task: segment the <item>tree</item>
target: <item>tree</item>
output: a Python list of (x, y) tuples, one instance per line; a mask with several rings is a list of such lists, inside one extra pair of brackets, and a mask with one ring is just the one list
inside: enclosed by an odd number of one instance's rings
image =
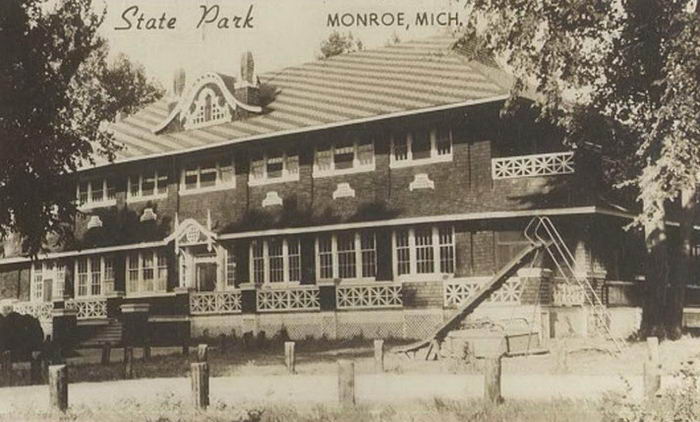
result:
[[(467, 41), (479, 39), (492, 56), (502, 59), (515, 76), (513, 97), (533, 85), (544, 117), (556, 122), (565, 132), (569, 143), (592, 141), (599, 143), (619, 161), (609, 172), (620, 178), (617, 185), (634, 191), (642, 209), (635, 222), (643, 228), (650, 263), (647, 267), (647, 292), (643, 310), (641, 334), (677, 338), (680, 334), (684, 287), (688, 274), (690, 225), (693, 219), (696, 176), (700, 167), (700, 31), (700, 8), (695, 0), (594, 0), (563, 2), (527, 0), (514, 3), (508, 0), (470, 0), (468, 4), (470, 20), (463, 37)], [(682, 252), (678, 270), (671, 276), (666, 220), (668, 204), (681, 196), (685, 197), (681, 217)], [(667, 282), (673, 283), (667, 297)]]
[(328, 58), (342, 54), (363, 50), (363, 44), (361, 40), (355, 40), (351, 32), (344, 35), (336, 31), (333, 31), (326, 40), (321, 42), (319, 58), (323, 59)]
[[(45, 247), (50, 236), (63, 239), (71, 233), (70, 224), (76, 214), (74, 173), (81, 165), (92, 162), (98, 154), (112, 160), (118, 148), (104, 126), (105, 121), (114, 117), (115, 110), (132, 108), (140, 104), (139, 93), (152, 93), (151, 88), (117, 87), (122, 79), (141, 85), (142, 70), (124, 64), (124, 60), (111, 67), (107, 66), (105, 41), (96, 33), (105, 14), (93, 11), (91, 0), (7, 0), (0, 2), (0, 80), (0, 241), (14, 232), (22, 238), (25, 250), (34, 255)], [(132, 96), (124, 96), (125, 89)]]

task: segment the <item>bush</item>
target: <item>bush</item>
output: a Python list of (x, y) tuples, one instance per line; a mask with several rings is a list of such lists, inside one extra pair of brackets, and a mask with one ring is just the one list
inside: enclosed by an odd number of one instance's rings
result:
[(10, 350), (12, 352), (13, 360), (29, 360), (32, 351), (37, 351), (42, 349), (44, 334), (38, 319), (28, 315), (21, 315), (15, 312), (13, 312), (5, 316), (0, 315), (0, 351)]

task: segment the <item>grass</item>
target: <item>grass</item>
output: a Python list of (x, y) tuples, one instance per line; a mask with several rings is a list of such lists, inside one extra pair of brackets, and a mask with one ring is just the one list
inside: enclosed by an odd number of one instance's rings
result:
[(555, 400), (543, 402), (527, 401), (509, 401), (497, 406), (484, 405), (481, 401), (475, 400), (462, 402), (438, 400), (430, 400), (405, 406), (388, 405), (378, 406), (357, 406), (353, 408), (342, 408), (335, 406), (312, 406), (308, 407), (274, 406), (263, 408), (252, 405), (229, 405), (225, 403), (215, 403), (205, 411), (195, 411), (189, 405), (165, 396), (159, 405), (146, 407), (135, 401), (125, 401), (117, 406), (106, 408), (70, 408), (66, 414), (36, 412), (30, 409), (22, 410), (10, 415), (0, 415), (0, 421), (24, 420), (29, 421), (63, 421), (90, 422), (98, 420), (102, 422), (125, 421), (173, 422), (177, 421), (210, 422), (296, 422), (323, 422), (338, 421), (343, 422), (376, 421), (399, 422), (408, 421), (423, 422), (442, 421), (449, 422), (466, 421), (513, 422), (596, 421), (603, 420), (599, 402), (579, 400)]

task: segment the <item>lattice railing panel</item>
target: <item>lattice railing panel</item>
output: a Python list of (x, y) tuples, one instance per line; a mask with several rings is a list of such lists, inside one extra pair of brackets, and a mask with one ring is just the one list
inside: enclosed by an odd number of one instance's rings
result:
[(96, 319), (107, 318), (107, 302), (105, 298), (83, 298), (79, 299), (74, 299), (66, 301), (65, 304), (66, 309), (74, 309), (77, 311), (76, 318), (80, 320), (89, 319)]
[(402, 292), (401, 284), (389, 283), (376, 283), (374, 284), (350, 285), (337, 287), (336, 292), (336, 301), (338, 309), (355, 309), (398, 308), (403, 307)]
[(318, 287), (315, 286), (311, 287), (302, 287), (280, 288), (258, 290), (256, 293), (257, 311), (262, 312), (291, 311), (311, 311), (320, 310), (320, 299)]
[(554, 286), (553, 293), (553, 302), (555, 306), (581, 306), (585, 304), (586, 300), (586, 296), (584, 288), (582, 286), (578, 285), (563, 283), (559, 283)]
[[(475, 280), (456, 280), (443, 283), (444, 297), (444, 307), (457, 307), (476, 294), (479, 289), (489, 279), (479, 279)], [(522, 293), (522, 284), (519, 278), (514, 277), (509, 279), (497, 290), (492, 293), (486, 300), (486, 302), (496, 303), (519, 304)]]
[(190, 297), (190, 312), (194, 315), (216, 314), (237, 313), (241, 312), (241, 291), (226, 291), (224, 292), (200, 292), (192, 293)]
[(575, 170), (573, 152), (563, 152), (561, 153), (554, 153), (517, 156), (492, 159), (492, 179), (503, 179), (524, 177), (572, 174)]
[(42, 321), (47, 321), (52, 319), (53, 303), (49, 302), (20, 302), (12, 304), (13, 311), (25, 315), (30, 315)]

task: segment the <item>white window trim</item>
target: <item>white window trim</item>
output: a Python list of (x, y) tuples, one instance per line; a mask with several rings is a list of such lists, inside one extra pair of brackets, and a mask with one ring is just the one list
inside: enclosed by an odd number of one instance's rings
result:
[[(30, 302), (44, 302), (44, 284), (45, 280), (50, 279), (52, 280), (52, 299), (61, 298), (65, 294), (66, 278), (68, 266), (65, 262), (61, 262), (59, 259), (55, 261), (35, 261), (31, 267), (30, 281)], [(38, 275), (37, 266), (41, 266), (41, 298), (34, 297), (37, 294), (35, 277)], [(59, 266), (63, 266), (63, 290), (59, 289), (58, 274), (59, 276)], [(50, 263), (54, 265), (51, 270), (48, 269)]]
[[(266, 152), (262, 154), (262, 160), (264, 164), (263, 169), (263, 176), (259, 178), (253, 178), (252, 163), (259, 160), (250, 160), (249, 164), (248, 181), (248, 186), (259, 186), (279, 183), (299, 181), (300, 175), (300, 167), (298, 154), (289, 154), (285, 151), (282, 155), (283, 165), (282, 172), (282, 176), (278, 178), (269, 178), (267, 174), (267, 169), (268, 153)], [(297, 173), (289, 173), (288, 166), (288, 157), (292, 157), (297, 156)]]
[(141, 290), (135, 291), (129, 291), (131, 281), (129, 274), (131, 270), (129, 264), (130, 258), (129, 254), (126, 255), (125, 260), (125, 271), (124, 273), (126, 297), (142, 297), (161, 294), (167, 292), (168, 273), (171, 269), (167, 265), (167, 256), (166, 259), (166, 274), (164, 282), (165, 288), (164, 290), (156, 289), (154, 288), (159, 284), (158, 271), (158, 254), (162, 251), (150, 249), (152, 250), (144, 250), (136, 252), (138, 259), (137, 271), (138, 277), (136, 280), (137, 286), (141, 286), (145, 283), (144, 274), (144, 253), (148, 253), (153, 255), (153, 278), (152, 280), (154, 289), (150, 291)]
[(345, 284), (371, 282), (376, 281), (376, 274), (377, 268), (376, 233), (372, 233), (374, 237), (375, 253), (375, 277), (363, 277), (361, 240), (361, 231), (354, 232), (355, 258), (356, 278), (340, 278), (339, 261), (338, 252), (337, 233), (330, 234), (331, 238), (331, 245), (332, 263), (333, 265), (331, 278), (321, 278), (321, 267), (320, 252), (319, 237), (315, 237), (315, 263), (316, 279), (320, 282), (326, 282), (334, 280), (341, 280)]
[(201, 173), (202, 169), (201, 162), (197, 164), (198, 179), (197, 180), (197, 187), (193, 189), (186, 189), (185, 178), (188, 165), (187, 164), (183, 165), (181, 172), (179, 190), (180, 197), (181, 196), (230, 189), (234, 189), (236, 186), (236, 174), (235, 161), (232, 157), (231, 161), (232, 175), (231, 181), (227, 182), (223, 182), (221, 179), (221, 174), (222, 160), (216, 160), (216, 175), (215, 184), (212, 186), (204, 187), (200, 187), (201, 183)]
[[(128, 176), (127, 181), (127, 193), (126, 202), (129, 203), (139, 202), (149, 200), (165, 199), (168, 195), (168, 189), (169, 179), (166, 172), (165, 178), (166, 176), (165, 186), (166, 192), (162, 193), (158, 193), (159, 184), (158, 183), (159, 177), (164, 175), (159, 174), (157, 168), (154, 172), (155, 181), (154, 194), (148, 195), (143, 195), (142, 190), (143, 181), (144, 181), (143, 173)], [(132, 196), (131, 185), (132, 179), (137, 177), (139, 180), (139, 194)]]
[[(224, 290), (237, 290), (235, 285), (237, 281), (235, 271), (237, 267), (238, 263), (236, 262), (236, 258), (234, 253), (228, 248), (232, 247), (231, 246), (223, 248), (224, 252), (224, 279), (223, 283), (224, 287)], [(233, 260), (234, 269), (233, 272), (233, 285), (228, 285), (229, 275), (229, 260)]]
[[(105, 257), (100, 255), (100, 294), (91, 294), (92, 282), (92, 259), (95, 256), (83, 256), (75, 260), (74, 267), (73, 288), (74, 298), (78, 299), (99, 297), (103, 297), (106, 292), (106, 286), (108, 282), (114, 283), (115, 279), (106, 279), (106, 270)], [(79, 295), (78, 271), (78, 267), (80, 259), (85, 259), (87, 263), (87, 282), (86, 287), (87, 295)], [(115, 276), (115, 263), (113, 259), (112, 264), (112, 275)]]
[[(426, 281), (435, 280), (437, 277), (442, 278), (446, 276), (453, 276), (455, 273), (442, 273), (440, 270), (441, 265), (440, 252), (440, 246), (444, 246), (439, 243), (439, 225), (430, 226), (432, 237), (433, 261), (433, 273), (417, 273), (417, 251), (415, 237), (415, 227), (403, 228), (409, 232), (408, 238), (409, 242), (409, 264), (410, 269), (408, 274), (398, 275), (398, 263), (397, 242), (396, 229), (392, 233), (392, 269), (395, 279), (401, 282), (406, 281)], [(456, 252), (454, 225), (450, 225), (452, 232), (452, 240), (454, 267), (456, 272)]]
[[(301, 280), (297, 281), (289, 281), (290, 270), (289, 264), (290, 258), (288, 244), (288, 238), (283, 238), (282, 249), (283, 247), (283, 271), (284, 281), (278, 282), (270, 282), (270, 270), (269, 239), (257, 239), (258, 242), (262, 242), (263, 246), (263, 264), (264, 272), (263, 276), (264, 280), (262, 284), (267, 288), (285, 288), (297, 286), (301, 285)], [(254, 265), (253, 244), (251, 243), (249, 250), (249, 273), (251, 282), (255, 284), (254, 273)], [(296, 239), (299, 242), (300, 276), (303, 271), (303, 263), (301, 259), (301, 239)]]
[[(197, 95), (193, 102), (195, 105), (195, 109), (194, 113), (187, 113), (187, 117), (184, 128), (188, 130), (201, 128), (222, 123), (230, 122), (232, 117), (228, 104), (224, 97), (219, 95), (210, 88), (203, 88)], [(217, 119), (203, 120), (202, 122), (192, 123), (192, 120), (197, 117), (200, 111), (200, 106), (205, 107), (205, 100), (208, 95), (212, 98), (212, 106), (222, 98), (224, 103), (223, 108), (223, 116)], [(213, 109), (209, 112), (213, 114)], [(206, 111), (202, 109), (203, 110), (206, 115)]]
[[(78, 202), (78, 209), (83, 210), (95, 208), (112, 206), (116, 205), (116, 197), (112, 199), (107, 199), (108, 195), (108, 182), (107, 178), (96, 179), (91, 179), (78, 182), (76, 186), (76, 198)], [(102, 180), (103, 190), (103, 200), (99, 201), (92, 201), (92, 187), (93, 183)], [(88, 190), (87, 193), (87, 201), (83, 204), (80, 203), (80, 184), (86, 182)], [(116, 189), (115, 194), (116, 196)]]
[(453, 159), (454, 143), (452, 130), (448, 129), (450, 141), (450, 153), (446, 154), (438, 155), (437, 146), (437, 129), (430, 129), (429, 133), (431, 145), (431, 150), (430, 157), (418, 159), (414, 159), (412, 149), (413, 131), (406, 131), (407, 139), (407, 158), (404, 160), (396, 160), (394, 150), (396, 134), (392, 134), (391, 140), (390, 163), (390, 168), (398, 168), (416, 166), (436, 163), (451, 162)]
[(318, 154), (319, 150), (317, 146), (314, 151), (313, 176), (315, 178), (319, 178), (352, 174), (374, 171), (376, 168), (376, 161), (374, 141), (370, 142), (372, 146), (372, 162), (369, 164), (361, 164), (359, 158), (359, 146), (362, 145), (359, 140), (354, 140), (353, 145), (354, 152), (353, 165), (351, 168), (343, 169), (335, 169), (335, 162), (334, 160), (336, 145), (334, 144), (330, 146), (331, 162), (331, 168), (326, 170), (321, 170), (318, 165)]

